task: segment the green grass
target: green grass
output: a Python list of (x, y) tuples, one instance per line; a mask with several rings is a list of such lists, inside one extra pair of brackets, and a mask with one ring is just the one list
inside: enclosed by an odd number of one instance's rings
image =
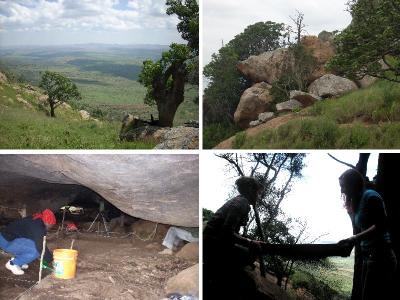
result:
[(67, 110), (59, 108), (56, 111), (56, 118), (51, 118), (47, 116), (45, 112), (38, 109), (37, 102), (33, 101), (35, 96), (21, 93), (22, 97), (33, 105), (32, 109), (26, 107), (17, 101), (17, 93), (12, 85), (0, 85), (0, 148), (3, 149), (147, 149), (152, 148), (157, 144), (153, 141), (127, 142), (121, 142), (118, 137), (118, 133), (120, 129), (120, 122), (112, 122), (104, 121), (99, 123), (94, 121), (85, 121), (81, 120), (77, 112), (73, 110)]
[[(152, 148), (156, 145), (154, 141), (140, 142), (120, 142), (118, 136), (123, 116), (129, 113), (149, 121), (151, 114), (158, 119), (158, 113), (155, 105), (151, 106), (144, 104), (143, 100), (145, 96), (146, 90), (136, 79), (144, 59), (158, 59), (161, 55), (163, 47), (155, 49), (140, 49), (109, 46), (101, 46), (95, 51), (86, 49), (80, 50), (73, 48), (43, 48), (0, 50), (0, 69), (10, 70), (11, 74), (18, 78), (22, 75), (25, 79), (34, 85), (38, 85), (42, 71), (48, 70), (60, 73), (74, 81), (82, 95), (82, 100), (70, 103), (75, 111), (56, 109), (56, 118), (50, 118), (46, 116), (47, 108), (40, 105), (34, 95), (24, 94), (23, 98), (33, 105), (34, 109), (29, 109), (16, 100), (17, 85), (1, 85), (0, 96), (0, 148), (61, 149), (66, 148), (81, 149), (123, 149)], [(198, 86), (186, 85), (185, 100), (179, 107), (175, 117), (174, 126), (182, 125), (189, 120), (198, 120)], [(75, 110), (87, 110), (93, 117), (101, 120), (101, 124), (91, 121), (81, 121)]]
[(308, 109), (304, 117), (294, 119), (276, 129), (267, 129), (255, 136), (243, 136), (243, 134), (236, 134), (234, 147), (244, 149), (326, 149), (375, 148), (400, 148), (400, 84), (394, 84), (389, 82), (381, 81), (370, 87), (350, 93), (338, 99), (330, 99), (317, 103)]
[[(72, 104), (76, 109), (84, 109), (90, 112), (93, 116), (111, 121), (120, 121), (127, 112), (149, 120), (151, 113), (157, 119), (157, 111), (156, 106), (149, 106), (144, 104), (143, 100), (145, 96), (146, 90), (136, 79), (139, 71), (142, 67), (142, 62), (146, 59), (158, 59), (165, 47), (161, 47), (154, 49), (139, 49), (100, 45), (95, 52), (92, 48), (82, 49), (70, 48), (66, 47), (53, 49), (39, 48), (15, 49), (11, 51), (0, 51), (0, 66), (4, 66), (18, 76), (21, 75), (28, 81), (37, 86), (40, 80), (40, 73), (46, 70), (58, 72), (71, 79), (76, 83), (82, 95), (82, 100)], [(189, 120), (198, 120), (198, 102), (193, 101), (198, 95), (198, 87), (187, 85), (185, 95), (185, 101), (179, 106), (173, 125), (180, 125)]]
[(233, 125), (234, 124), (224, 123), (214, 123), (203, 127), (203, 148), (206, 149), (210, 149), (214, 147), (220, 142), (232, 136), (237, 133), (240, 129)]
[(332, 266), (328, 268), (322, 266), (304, 265), (298, 265), (296, 268), (294, 273), (291, 278), (291, 283), (294, 288), (305, 288), (318, 299), (335, 299), (339, 300), (350, 299), (352, 287), (354, 257), (354, 255), (347, 258), (334, 257), (329, 259), (329, 264)]

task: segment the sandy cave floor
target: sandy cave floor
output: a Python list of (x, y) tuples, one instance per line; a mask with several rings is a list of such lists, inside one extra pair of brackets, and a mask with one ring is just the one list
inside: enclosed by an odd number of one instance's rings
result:
[[(138, 299), (142, 300), (153, 299), (161, 299), (165, 297), (164, 287), (167, 280), (194, 263), (169, 255), (159, 254), (164, 248), (159, 241), (152, 241), (144, 242), (131, 237), (125, 238), (109, 238), (100, 236), (93, 233), (79, 234), (79, 239), (75, 240), (74, 249), (78, 250), (77, 276), (70, 280), (55, 279), (48, 270), (43, 273), (47, 276), (37, 285), (27, 291), (38, 279), (39, 261), (30, 263), (30, 267), (23, 276), (15, 276), (4, 267), (9, 257), (8, 255), (0, 254), (0, 299), (14, 299), (20, 295), (19, 299), (72, 299)], [(60, 239), (54, 238), (48, 242), (50, 250), (58, 248), (69, 248), (71, 243), (71, 237)]]

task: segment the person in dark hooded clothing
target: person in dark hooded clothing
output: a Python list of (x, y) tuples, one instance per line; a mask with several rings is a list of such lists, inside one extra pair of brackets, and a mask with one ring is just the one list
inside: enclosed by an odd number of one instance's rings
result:
[(255, 178), (243, 176), (236, 181), (236, 185), (239, 192), (239, 195), (226, 202), (222, 207), (218, 209), (211, 219), (207, 223), (203, 232), (203, 273), (204, 291), (205, 299), (223, 299), (221, 297), (226, 297), (235, 296), (235, 299), (244, 299), (247, 297), (254, 297), (251, 299), (256, 299), (254, 295), (249, 294), (241, 296), (237, 294), (231, 295), (229, 286), (235, 286), (235, 280), (241, 280), (240, 285), (252, 286), (246, 290), (255, 290), (254, 284), (248, 280), (244, 273), (244, 268), (249, 265), (253, 264), (259, 252), (260, 242), (246, 238), (240, 234), (240, 228), (248, 223), (248, 216), (252, 205), (255, 206), (263, 190), (263, 186)]
[[(13, 255), (13, 258), (8, 261), (5, 267), (15, 275), (23, 275), (24, 273), (23, 269), (27, 269), (29, 263), (40, 257), (43, 246), (43, 237), (48, 233), (46, 232), (56, 224), (56, 219), (54, 213), (49, 209), (47, 209), (42, 212), (15, 221), (9, 224), (0, 231), (0, 248)], [(46, 246), (44, 257), (44, 261), (51, 263), (53, 259), (52, 254)]]

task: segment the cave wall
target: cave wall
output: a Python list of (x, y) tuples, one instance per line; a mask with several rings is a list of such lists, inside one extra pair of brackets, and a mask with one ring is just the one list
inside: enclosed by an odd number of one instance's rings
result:
[(132, 216), (150, 221), (179, 226), (198, 227), (198, 188), (199, 180), (198, 155), (164, 155), (134, 154), (130, 155), (122, 154), (89, 154), (49, 155), (45, 154), (35, 155), (20, 155), (0, 155), (0, 205), (14, 205), (18, 203), (34, 202), (34, 206), (57, 208), (73, 200), (82, 187), (88, 188), (101, 196), (124, 212)]

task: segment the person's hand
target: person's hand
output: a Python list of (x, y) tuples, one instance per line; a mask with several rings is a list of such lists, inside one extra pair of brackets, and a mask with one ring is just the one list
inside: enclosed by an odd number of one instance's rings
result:
[(339, 246), (348, 247), (354, 247), (354, 245), (355, 245), (357, 241), (355, 236), (352, 236), (352, 237), (345, 239), (341, 240), (337, 243)]
[(251, 249), (253, 253), (260, 254), (262, 251), (262, 245), (265, 244), (264, 242), (255, 240), (252, 240), (251, 245)]

